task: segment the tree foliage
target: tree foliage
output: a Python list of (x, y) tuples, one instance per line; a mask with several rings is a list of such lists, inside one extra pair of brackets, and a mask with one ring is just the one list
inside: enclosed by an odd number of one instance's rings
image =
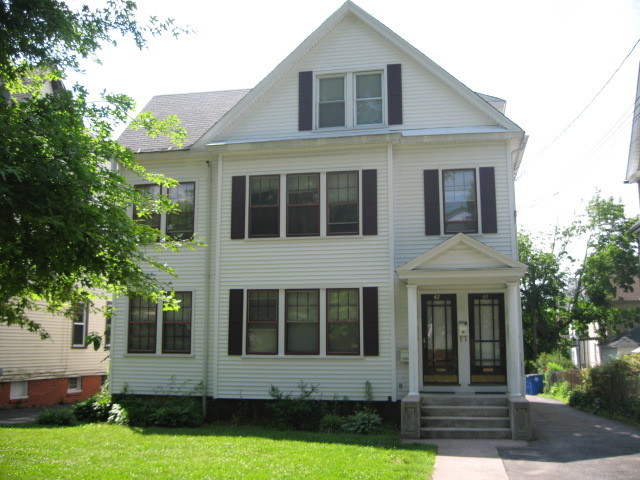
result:
[(638, 312), (614, 308), (613, 301), (619, 291), (631, 292), (640, 272), (638, 264), (637, 239), (629, 230), (638, 219), (625, 217), (624, 206), (612, 198), (604, 199), (597, 194), (587, 205), (585, 212), (568, 227), (554, 232), (551, 242), (536, 246), (531, 236), (523, 233), (519, 237), (520, 260), (530, 268), (523, 280), (521, 289), (526, 357), (535, 360), (539, 353), (552, 351), (563, 344), (562, 334), (568, 334), (570, 325), (578, 335), (586, 334), (589, 324), (597, 325), (599, 335), (603, 340), (608, 335), (626, 327), (638, 320)]
[[(47, 333), (25, 315), (26, 310), (43, 307), (53, 311), (68, 311), (79, 301), (91, 304), (97, 291), (121, 294), (141, 294), (154, 299), (165, 295), (168, 286), (157, 280), (155, 272), (173, 273), (169, 266), (159, 263), (137, 246), (142, 243), (154, 243), (158, 249), (178, 249), (181, 245), (152, 228), (132, 220), (126, 210), (134, 204), (142, 216), (152, 211), (170, 211), (175, 208), (166, 197), (150, 198), (126, 183), (114, 166), (135, 172), (146, 180), (166, 186), (176, 184), (171, 179), (146, 171), (136, 163), (132, 152), (118, 144), (113, 138), (114, 128), (129, 121), (135, 103), (125, 95), (103, 93), (100, 103), (89, 102), (86, 89), (77, 84), (68, 89), (59, 88), (66, 72), (79, 69), (81, 59), (98, 60), (99, 50), (104, 43), (116, 44), (115, 36), (130, 37), (139, 48), (145, 47), (147, 37), (167, 32), (177, 34), (183, 32), (168, 21), (162, 22), (154, 18), (143, 24), (137, 23), (135, 2), (114, 0), (97, 9), (84, 6), (73, 12), (62, 2), (54, 0), (0, 0), (0, 84), (4, 98), (0, 103), (0, 302), (0, 323), (20, 325), (45, 337)], [(160, 120), (144, 116), (133, 123), (155, 134), (166, 134), (179, 142), (186, 134), (175, 117)]]

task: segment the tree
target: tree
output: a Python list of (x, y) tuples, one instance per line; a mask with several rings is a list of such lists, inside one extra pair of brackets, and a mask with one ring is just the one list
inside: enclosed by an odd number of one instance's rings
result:
[[(630, 231), (631, 227), (638, 219), (625, 217), (624, 206), (610, 198), (604, 199), (597, 194), (588, 204), (585, 213), (576, 219), (569, 227), (554, 232), (552, 241), (548, 247), (536, 247), (530, 235), (519, 235), (519, 260), (528, 265), (529, 269), (522, 281), (521, 294), (523, 312), (525, 348), (527, 359), (535, 360), (539, 353), (552, 351), (563, 344), (562, 335), (567, 333), (570, 326), (580, 335), (585, 334), (590, 324), (597, 325), (601, 339), (637, 320), (638, 312), (623, 311), (612, 307), (618, 290), (631, 291), (635, 280), (640, 273), (637, 252), (637, 239)], [(568, 252), (582, 251), (579, 257)]]
[[(134, 155), (112, 138), (118, 124), (130, 121), (134, 102), (124, 95), (103, 93), (102, 103), (89, 103), (85, 88), (76, 84), (71, 89), (57, 88), (56, 94), (42, 94), (44, 85), (58, 85), (69, 70), (79, 71), (81, 59), (96, 59), (102, 43), (116, 44), (115, 36), (131, 37), (138, 48), (145, 48), (147, 37), (167, 32), (177, 35), (185, 30), (153, 18), (144, 24), (137, 23), (135, 1), (109, 0), (103, 8), (94, 9), (84, 6), (78, 11), (71, 11), (63, 2), (54, 0), (0, 0), (0, 83), (5, 101), (0, 101), (0, 292), (0, 323), (25, 327), (46, 337), (42, 327), (28, 318), (25, 311), (43, 306), (52, 311), (69, 311), (78, 301), (91, 304), (96, 292), (103, 291), (116, 294), (139, 294), (154, 299), (167, 296), (169, 285), (156, 279), (157, 272), (173, 273), (170, 267), (159, 263), (138, 248), (140, 243), (154, 243), (158, 249), (179, 249), (182, 244), (164, 236), (157, 230), (132, 220), (126, 209), (133, 204), (141, 216), (157, 211), (170, 211), (175, 208), (166, 197), (152, 198), (130, 186), (113, 166), (133, 171), (145, 179), (166, 186), (176, 184), (171, 179), (147, 171), (135, 162)], [(147, 115), (136, 120), (133, 126), (146, 128), (151, 135), (166, 134), (179, 142), (185, 133), (174, 116), (159, 120)]]

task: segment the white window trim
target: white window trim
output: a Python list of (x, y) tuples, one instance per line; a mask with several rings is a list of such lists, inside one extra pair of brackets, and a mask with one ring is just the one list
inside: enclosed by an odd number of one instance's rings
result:
[(9, 396), (10, 400), (17, 400), (24, 399), (28, 398), (29, 382), (27, 381), (11, 381), (10, 384), (10, 394)]
[[(74, 319), (72, 326), (72, 348), (86, 348), (85, 339), (87, 335), (88, 325), (88, 307), (86, 303), (82, 303), (83, 312), (82, 315), (82, 322), (79, 322)], [(83, 333), (82, 337), (83, 341), (80, 343), (74, 343), (74, 337), (75, 329), (76, 325), (83, 325)]]
[(439, 193), (440, 217), (440, 230), (442, 238), (449, 238), (456, 233), (445, 233), (445, 226), (446, 222), (445, 218), (444, 197), (444, 171), (459, 170), (473, 170), (475, 174), (476, 193), (475, 200), (477, 223), (477, 232), (469, 233), (462, 232), (471, 237), (483, 235), (482, 226), (482, 211), (480, 203), (481, 195), (481, 188), (479, 178), (479, 167), (471, 167), (469, 168), (439, 168), (438, 171)]
[[(314, 130), (321, 131), (374, 128), (388, 125), (387, 106), (387, 92), (386, 69), (368, 69), (351, 72), (318, 73), (314, 79), (314, 97), (313, 106)], [(382, 110), (382, 123), (357, 125), (356, 110), (356, 76), (365, 74), (380, 74), (381, 78)], [(336, 78), (340, 77), (344, 78), (345, 126), (320, 127), (319, 96), (319, 89), (320, 80), (326, 78)]]
[[(77, 393), (82, 392), (82, 377), (78, 376), (79, 377), (69, 377), (68, 380), (68, 386), (67, 393)], [(71, 381), (72, 379), (76, 379), (76, 387), (74, 388), (71, 387)]]

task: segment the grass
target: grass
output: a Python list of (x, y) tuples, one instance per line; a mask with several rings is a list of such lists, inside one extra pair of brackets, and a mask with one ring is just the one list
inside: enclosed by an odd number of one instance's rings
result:
[(189, 429), (148, 428), (138, 429), (106, 424), (87, 424), (71, 427), (48, 427), (25, 425), (0, 428), (0, 478), (5, 479), (150, 479), (315, 479), (430, 479), (435, 457), (435, 447), (426, 445), (401, 444), (396, 433), (373, 435), (328, 434), (308, 432), (277, 431), (251, 426), (234, 427), (226, 425), (213, 425)]

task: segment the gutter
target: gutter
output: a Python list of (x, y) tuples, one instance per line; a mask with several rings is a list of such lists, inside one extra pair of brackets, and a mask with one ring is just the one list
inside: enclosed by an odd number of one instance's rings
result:
[[(206, 277), (205, 288), (205, 326), (203, 376), (202, 409), (203, 417), (206, 418), (207, 408), (208, 377), (209, 351), (210, 326), (211, 300), (211, 236), (212, 216), (211, 209), (207, 208), (207, 241), (209, 244), (207, 247), (205, 273)], [(211, 162), (207, 159), (207, 205), (210, 206), (212, 199), (212, 171)]]

